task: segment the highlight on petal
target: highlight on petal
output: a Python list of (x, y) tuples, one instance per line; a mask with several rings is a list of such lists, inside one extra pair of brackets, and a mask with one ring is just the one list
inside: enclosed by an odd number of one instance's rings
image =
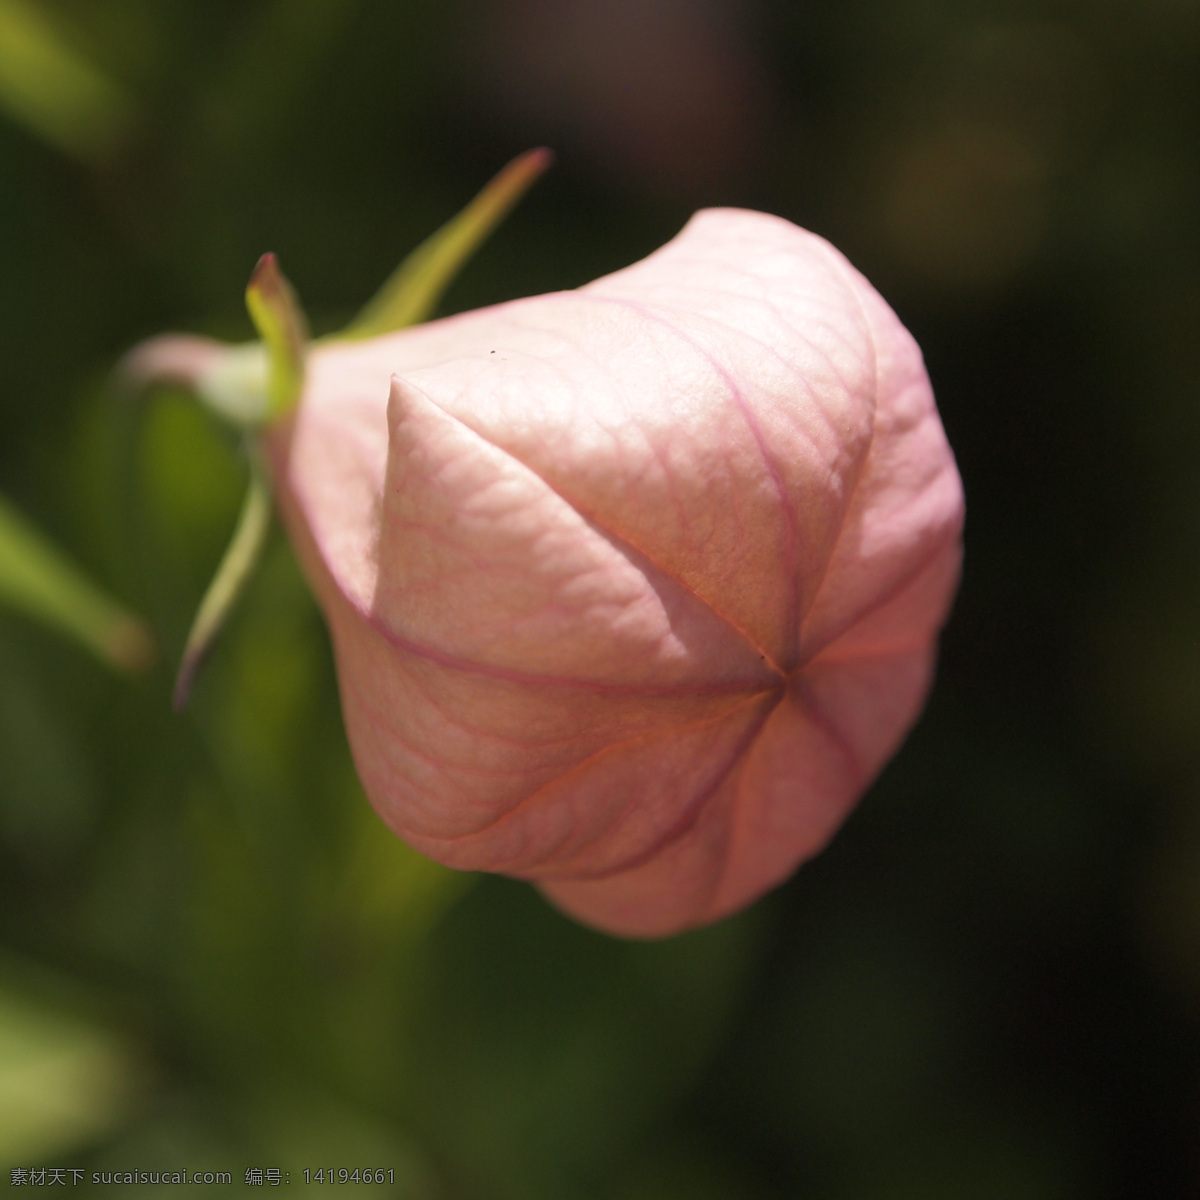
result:
[(539, 148), (526, 152), (508, 164), (461, 213), (428, 238), (407, 257), (382, 286), (377, 294), (338, 337), (359, 340), (395, 331), (426, 320), (454, 276), (536, 180), (550, 166), (553, 156), (547, 148)]
[(331, 626), (349, 739), (368, 796), (385, 821), (411, 845), (447, 865), (527, 878), (578, 919), (623, 936), (659, 936), (715, 920), (749, 903), (821, 849), (915, 722), (931, 682), (937, 636), (958, 583), (962, 489), (916, 343), (865, 279), (827, 242), (779, 218), (736, 210), (707, 210), (647, 260), (572, 292), (521, 300), (373, 339), (314, 348), (303, 398), (291, 421), (267, 435), (282, 514)]
[(146, 624), (99, 589), (10, 504), (0, 498), (0, 600), (75, 638), (107, 664), (122, 671), (143, 671), (152, 664), (155, 656), (154, 640)]

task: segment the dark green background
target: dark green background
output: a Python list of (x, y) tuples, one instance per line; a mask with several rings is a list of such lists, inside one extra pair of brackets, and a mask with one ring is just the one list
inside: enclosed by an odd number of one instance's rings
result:
[[(17, 1166), (153, 1169), (273, 1168), (394, 1166), (396, 1195), (454, 1200), (983, 1200), (1194, 1199), (1200, 1189), (1200, 6), (1193, 0), (865, 0), (775, 3), (540, 0), (27, 0), (68, 45), (115, 81), (129, 102), (100, 138), (51, 139), (0, 97), (0, 489), (156, 628), (164, 659), (148, 680), (126, 682), (20, 616), (0, 613), (0, 1106), (17, 1090), (33, 1131), (4, 1150)], [(521, 884), (434, 869), (384, 833), (364, 802), (345, 749), (326, 634), (281, 535), (182, 718), (169, 712), (171, 667), (240, 503), (241, 463), (222, 432), (178, 395), (138, 410), (106, 389), (106, 373), (128, 345), (168, 327), (250, 337), (240, 293), (259, 253), (276, 250), (320, 331), (338, 327), (403, 256), (522, 148), (548, 143), (559, 161), (450, 291), (446, 312), (579, 283), (645, 255), (705, 204), (772, 210), (829, 237), (875, 282), (921, 341), (968, 492), (965, 576), (926, 718), (829, 850), (753, 910), (716, 928), (657, 944), (625, 944), (573, 926)]]

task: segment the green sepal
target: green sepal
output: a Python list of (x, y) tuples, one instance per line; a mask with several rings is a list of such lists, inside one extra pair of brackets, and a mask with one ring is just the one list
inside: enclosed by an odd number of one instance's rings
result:
[(155, 655), (153, 638), (144, 622), (101, 591), (12, 506), (0, 498), (0, 600), (75, 638), (110, 666), (125, 671), (140, 671), (152, 664)]
[(251, 467), (247, 491), (232, 539), (202, 600), (188, 636), (174, 688), (173, 702), (177, 712), (186, 705), (197, 670), (245, 589), (261, 557), (270, 527), (272, 508), (271, 491), (266, 471), (255, 449), (250, 455)]
[(246, 289), (245, 300), (248, 311), (266, 349), (268, 369), (268, 420), (274, 420), (284, 415), (294, 407), (303, 388), (308, 337), (307, 321), (291, 285), (279, 268), (275, 254), (267, 253), (259, 259)]
[(335, 337), (353, 340), (369, 338), (410, 326), (427, 319), (455, 274), (553, 160), (550, 150), (540, 147), (517, 157), (495, 176), (463, 211), (418, 246), (399, 266), (349, 326)]

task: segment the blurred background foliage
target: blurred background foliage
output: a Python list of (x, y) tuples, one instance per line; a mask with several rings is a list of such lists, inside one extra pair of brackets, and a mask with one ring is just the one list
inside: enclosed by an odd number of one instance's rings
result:
[[(170, 1169), (262, 1168), (393, 1167), (393, 1195), (431, 1200), (783, 1200), (1066, 1200), (1081, 1197), (1191, 1199), (1200, 1193), (1200, 545), (1200, 3), (1169, 0), (0, 0), (0, 490), (108, 591), (149, 619), (162, 653), (149, 675), (129, 682), (13, 609), (0, 611), (0, 1160), (5, 1166)], [(432, 867), (387, 834), (366, 806), (346, 752), (324, 628), (280, 535), (182, 718), (170, 713), (171, 667), (237, 513), (245, 468), (223, 433), (185, 398), (163, 393), (142, 408), (113, 394), (107, 373), (127, 346), (168, 327), (248, 338), (241, 292), (259, 254), (277, 250), (320, 332), (341, 326), (408, 250), (450, 216), (515, 152), (544, 142), (559, 162), (450, 291), (444, 312), (580, 283), (643, 256), (705, 204), (763, 207), (827, 235), (877, 284), (921, 340), (969, 494), (966, 574), (926, 718), (829, 851), (746, 915), (662, 944), (625, 944), (573, 926), (522, 885)]]

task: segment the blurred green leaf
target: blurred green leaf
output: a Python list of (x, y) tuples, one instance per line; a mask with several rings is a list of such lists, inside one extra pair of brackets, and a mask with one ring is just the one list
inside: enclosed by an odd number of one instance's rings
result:
[(517, 157), (498, 173), (462, 212), (417, 247), (402, 263), (340, 337), (362, 340), (425, 321), (456, 273), (553, 160), (550, 151), (540, 147)]
[(42, 1157), (69, 1150), (109, 1130), (123, 1114), (133, 1089), (134, 1073), (127, 1053), (112, 1035), (79, 1019), (58, 1012), (5, 985), (0, 985), (0, 1163), (35, 1162)]
[(353, 795), (347, 798), (352, 832), (347, 867), (339, 877), (342, 892), (340, 902), (363, 930), (400, 934), (414, 942), (430, 932), (454, 902), (477, 884), (482, 877), (472, 872), (453, 870), (429, 859), (413, 849), (391, 832), (369, 805), (356, 779)]
[(225, 40), (223, 59), (200, 96), (199, 125), (211, 146), (219, 147), (221, 154), (236, 150), (255, 152), (279, 134), (311, 74), (357, 16), (362, 0), (266, 0), (258, 4), (241, 6), (237, 13), (236, 35)]
[(718, 1148), (704, 1140), (673, 1141), (657, 1147), (643, 1160), (633, 1163), (627, 1173), (623, 1171), (614, 1191), (605, 1200), (758, 1200), (763, 1194), (753, 1185), (751, 1172), (741, 1172), (721, 1158)]
[[(132, 1169), (171, 1172), (180, 1170), (183, 1163), (191, 1164), (189, 1170), (229, 1170), (237, 1184), (241, 1183), (251, 1145), (243, 1130), (230, 1120), (225, 1106), (217, 1104), (204, 1088), (160, 1090), (138, 1119), (100, 1150), (88, 1165), (94, 1171), (123, 1173)], [(128, 1196), (163, 1194), (160, 1185), (126, 1185), (112, 1189), (117, 1194)]]
[(411, 1089), (410, 1101), (447, 1142), (462, 1194), (528, 1200), (588, 1195), (577, 1181), (601, 1179), (608, 1166), (626, 1156), (695, 1084), (700, 1070), (712, 1054), (739, 999), (762, 926), (758, 914), (749, 914), (659, 943), (624, 942), (584, 930), (558, 914), (524, 886), (486, 876), (441, 923), (434, 948), (433, 981), (414, 1020), (404, 1073), (421, 1084)]
[[(139, 455), (146, 516), (156, 535), (155, 554), (168, 555), (174, 571), (186, 568), (203, 576), (184, 575), (192, 592), (210, 576), (209, 562), (222, 550), (245, 493), (245, 473), (223, 429), (186, 393), (168, 390), (149, 408), (142, 428)], [(202, 548), (203, 556), (196, 557), (196, 547)]]
[(1056, 1148), (1028, 1116), (1015, 1122), (993, 1114), (981, 1115), (962, 1110), (932, 1123), (918, 1136), (907, 1138), (899, 1148), (885, 1147), (857, 1165), (862, 1180), (842, 1193), (852, 1200), (1014, 1200), (1051, 1200), (1097, 1194), (1094, 1180), (1087, 1180), (1061, 1146)]
[(0, 0), (0, 108), (13, 120), (70, 155), (87, 160), (103, 158), (121, 138), (131, 121), (131, 104), (118, 85), (64, 39), (37, 9), (21, 0)]
[(9, 504), (0, 498), (0, 599), (75, 637), (111, 666), (124, 670), (141, 670), (150, 664), (154, 654), (152, 637), (143, 623), (96, 587)]
[(292, 1085), (254, 1095), (246, 1121), (273, 1163), (290, 1170), (293, 1183), (304, 1184), (304, 1169), (391, 1171), (390, 1185), (383, 1194), (405, 1200), (415, 1200), (440, 1194), (434, 1183), (433, 1169), (418, 1146), (389, 1123), (383, 1123), (374, 1115), (347, 1107), (333, 1097)]
[(313, 710), (327, 687), (322, 620), (286, 538), (271, 540), (238, 607), (237, 631), (223, 644), (220, 664), (213, 664), (203, 722), (215, 757), (227, 779), (236, 780), (238, 793), (254, 799), (255, 807), (278, 805), (282, 796), (288, 822), (295, 823), (294, 794), (308, 768)]
[(97, 796), (91, 761), (56, 701), (55, 690), (37, 675), (36, 667), (21, 662), (21, 657), (0, 642), (0, 800), (0, 837), (25, 860), (44, 863), (58, 852), (77, 848), (85, 841), (93, 825)]

